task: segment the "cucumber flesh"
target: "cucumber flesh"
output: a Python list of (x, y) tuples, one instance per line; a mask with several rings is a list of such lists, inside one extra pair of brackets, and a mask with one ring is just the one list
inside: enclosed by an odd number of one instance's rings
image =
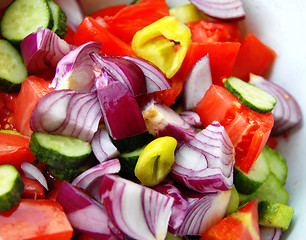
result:
[(230, 198), (226, 211), (226, 215), (229, 215), (237, 210), (239, 206), (239, 195), (236, 189), (235, 185), (233, 185), (233, 188), (231, 190), (231, 194)]
[(225, 81), (224, 85), (228, 91), (235, 95), (240, 101), (243, 104), (252, 110), (261, 113), (268, 113), (272, 111), (277, 101), (275, 97), (259, 87), (252, 84), (246, 82), (238, 78), (234, 77), (230, 77)]
[(51, 29), (53, 24), (51, 14), (46, 0), (14, 0), (6, 9), (2, 17), (1, 24), (1, 35), (5, 38), (10, 41), (14, 44), (19, 45), (22, 40), (29, 34), (35, 32), (39, 28), (43, 29), (47, 28)]
[(31, 140), (29, 145), (30, 149), (36, 158), (40, 161), (44, 162), (48, 165), (55, 168), (60, 169), (76, 169), (85, 163), (92, 151), (90, 143), (81, 140), (76, 138), (65, 136), (53, 135), (41, 132), (33, 132), (31, 136)]
[(274, 202), (266, 201), (260, 201), (258, 207), (259, 221), (259, 225), (264, 226), (280, 228), (282, 228), (284, 232), (288, 229), (292, 219), (294, 213), (294, 209), (286, 205)]
[(259, 156), (255, 161), (250, 170), (247, 174), (235, 167), (234, 170), (234, 183), (238, 192), (244, 194), (250, 194), (254, 192), (268, 179), (270, 172), (270, 167), (267, 160), (266, 155), (262, 152)]
[(2, 164), (4, 165), (0, 165), (0, 212), (5, 211), (10, 209), (14, 206), (18, 204), (20, 197), (23, 192), (24, 188), (24, 184), (20, 175), (16, 168), (14, 166), (6, 164)]
[(22, 58), (18, 50), (8, 41), (4, 39), (0, 39), (0, 90), (7, 92), (15, 92), (19, 91), (21, 84), (28, 75), (27, 70), (24, 63)]
[(51, 30), (55, 33), (61, 38), (63, 39), (65, 36), (67, 32), (67, 19), (66, 15), (62, 9), (54, 2), (52, 0), (48, 0), (48, 4), (51, 11), (51, 13), (53, 21), (53, 26)]

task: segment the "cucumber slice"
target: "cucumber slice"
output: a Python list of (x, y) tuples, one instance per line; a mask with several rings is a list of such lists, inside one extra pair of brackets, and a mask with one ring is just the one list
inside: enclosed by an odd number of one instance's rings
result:
[(235, 185), (233, 185), (233, 188), (231, 190), (231, 194), (230, 198), (226, 211), (225, 215), (229, 215), (237, 210), (239, 206), (239, 195), (236, 189)]
[(286, 183), (287, 176), (288, 170), (288, 168), (286, 160), (279, 152), (278, 150), (270, 148), (271, 147), (265, 146), (263, 150), (264, 155), (265, 154), (267, 161), (270, 166), (271, 171), (276, 177), (282, 185), (283, 187)]
[(238, 78), (234, 77), (230, 77), (225, 81), (224, 85), (228, 91), (235, 95), (240, 101), (243, 104), (252, 110), (261, 113), (268, 113), (272, 111), (277, 101), (275, 97), (264, 90), (252, 84), (246, 82)]
[(243, 199), (246, 201), (251, 201), (255, 199), (259, 199), (261, 201), (270, 201), (279, 203), (283, 204), (287, 204), (289, 197), (289, 195), (285, 188), (281, 184), (273, 173), (270, 173), (269, 177), (268, 178), (257, 190), (257, 191), (252, 194), (248, 195), (242, 195), (240, 201)]
[(19, 51), (8, 41), (0, 38), (0, 90), (7, 92), (16, 92), (20, 90), (21, 84), (28, 75), (27, 70), (24, 63)]
[(76, 138), (64, 136), (54, 135), (49, 134), (40, 132), (32, 132), (31, 138), (29, 146), (31, 151), (38, 160), (45, 163), (50, 166), (59, 169), (76, 169), (80, 167), (88, 158), (92, 151), (90, 143), (81, 140)]
[(66, 15), (62, 9), (54, 2), (52, 0), (48, 0), (48, 2), (47, 2), (51, 11), (51, 13), (53, 21), (53, 26), (51, 30), (55, 33), (61, 38), (63, 39), (65, 36), (68, 30), (67, 29), (67, 19)]
[(16, 45), (19, 45), (22, 40), (29, 34), (35, 32), (39, 28), (45, 29), (46, 27), (51, 29), (53, 24), (51, 14), (46, 0), (14, 0), (6, 9), (4, 13), (0, 24), (2, 36)]
[(266, 201), (262, 201), (258, 203), (259, 224), (262, 226), (281, 228), (285, 231), (288, 229), (292, 219), (294, 213), (294, 209), (286, 205), (274, 202)]
[(254, 192), (267, 180), (270, 173), (270, 168), (266, 158), (265, 154), (261, 153), (252, 166), (249, 172), (246, 174), (237, 168), (235, 166), (234, 171), (234, 183), (238, 192), (244, 194), (250, 194)]
[(20, 197), (23, 192), (24, 188), (24, 184), (20, 175), (16, 168), (12, 165), (4, 164), (5, 165), (0, 165), (0, 212), (5, 211), (10, 209), (14, 206), (18, 204)]

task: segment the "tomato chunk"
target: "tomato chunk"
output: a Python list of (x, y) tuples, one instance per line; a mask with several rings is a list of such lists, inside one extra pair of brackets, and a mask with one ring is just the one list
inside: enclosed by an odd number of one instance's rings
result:
[(251, 110), (242, 104), (240, 102), (237, 97), (230, 93), (226, 88), (215, 85), (212, 85), (207, 91), (201, 101), (197, 105), (194, 110), (198, 113), (204, 126), (211, 124), (215, 120), (219, 122), (226, 130), (235, 148), (236, 155), (235, 156), (235, 163), (236, 167), (240, 168), (243, 172), (247, 173), (267, 142), (274, 123), (272, 113), (266, 114), (257, 113)]
[(117, 4), (119, 5), (115, 5), (103, 8), (98, 10), (91, 14), (90, 13), (90, 17), (94, 18), (101, 17), (101, 18), (113, 16), (114, 15), (127, 6), (126, 4)]
[(242, 40), (240, 49), (237, 56), (233, 69), (232, 75), (244, 80), (248, 82), (250, 73), (258, 75), (264, 75), (273, 62), (276, 57), (275, 51), (267, 46), (256, 37), (253, 33), (250, 33)]
[(10, 164), (14, 166), (19, 169), (22, 162), (32, 162), (36, 159), (29, 148), (30, 137), (24, 136), (17, 134), (4, 132), (0, 132), (0, 165), (3, 164)]
[(50, 81), (47, 81), (42, 78), (37, 77), (33, 75), (24, 80), (21, 86), (21, 89), (18, 95), (16, 102), (15, 110), (13, 116), (13, 125), (16, 127), (17, 131), (24, 135), (29, 136), (31, 135), (32, 131), (30, 127), (30, 117), (32, 112), (40, 98), (54, 89), (49, 88)]
[(19, 204), (11, 209), (0, 213), (0, 235), (2, 240), (38, 239), (41, 240), (45, 239), (52, 240), (70, 240), (73, 234), (73, 230), (60, 204), (54, 201), (45, 199), (21, 199)]
[(45, 190), (44, 188), (37, 180), (28, 178), (23, 175), (21, 175), (24, 185), (24, 191), (21, 196), (23, 198), (31, 198), (35, 199), (40, 198), (45, 198)]

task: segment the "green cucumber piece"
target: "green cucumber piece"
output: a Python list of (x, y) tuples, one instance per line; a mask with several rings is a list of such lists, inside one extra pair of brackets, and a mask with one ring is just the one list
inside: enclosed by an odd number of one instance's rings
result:
[(231, 190), (231, 194), (229, 202), (226, 210), (226, 214), (224, 215), (229, 215), (237, 210), (239, 206), (239, 195), (236, 189), (235, 185), (233, 185), (233, 188)]
[(16, 168), (14, 166), (6, 164), (2, 164), (4, 165), (0, 165), (0, 212), (5, 211), (10, 209), (14, 206), (18, 204), (20, 197), (24, 190), (24, 184), (20, 175)]
[(145, 147), (145, 146), (142, 147), (137, 149), (131, 152), (126, 153), (122, 153), (119, 157), (119, 160), (121, 165), (121, 169), (119, 173), (121, 176), (130, 179), (136, 179), (136, 177), (134, 171), (136, 164), (140, 155)]
[(39, 28), (43, 29), (48, 28), (52, 28), (53, 24), (51, 14), (46, 0), (14, 0), (6, 9), (4, 13), (0, 24), (2, 36), (16, 45), (19, 45), (22, 40), (28, 35), (34, 32)]
[(280, 228), (282, 228), (284, 232), (288, 229), (292, 219), (294, 213), (294, 209), (293, 208), (283, 204), (269, 201), (260, 201), (258, 205), (258, 209), (259, 225), (264, 226)]
[(255, 161), (250, 170), (247, 174), (235, 167), (234, 170), (234, 183), (238, 192), (244, 194), (250, 194), (254, 192), (268, 179), (270, 172), (270, 168), (266, 158), (265, 154), (261, 153), (257, 159)]
[(270, 148), (269, 146), (265, 146), (263, 150), (263, 154), (265, 154), (267, 161), (270, 166), (271, 171), (276, 177), (282, 185), (283, 187), (286, 183), (287, 176), (288, 170), (288, 168), (286, 160), (280, 153), (278, 150)]
[(240, 101), (241, 103), (249, 108), (254, 111), (261, 113), (268, 113), (272, 111), (277, 101), (275, 97), (259, 87), (252, 84), (246, 82), (238, 78), (234, 77), (230, 77), (225, 81), (224, 85), (228, 91), (235, 95)]
[(80, 140), (81, 139), (65, 136), (53, 135), (41, 132), (32, 132), (31, 138), (29, 146), (31, 151), (38, 160), (45, 163), (50, 166), (59, 169), (76, 169), (85, 163), (92, 151), (90, 143)]
[(51, 13), (53, 21), (53, 26), (51, 30), (59, 36), (59, 37), (63, 39), (65, 36), (68, 30), (67, 29), (67, 19), (66, 15), (62, 9), (54, 2), (52, 0), (48, 0), (47, 2), (51, 11)]
[(270, 173), (270, 174), (268, 178), (257, 190), (257, 191), (252, 194), (248, 195), (241, 195), (240, 202), (243, 198), (246, 201), (251, 201), (255, 199), (259, 199), (261, 201), (270, 201), (285, 204), (287, 204), (289, 197), (289, 195), (285, 188), (281, 184), (273, 173)]
[(0, 39), (0, 90), (7, 92), (16, 92), (20, 90), (21, 84), (28, 75), (27, 70), (24, 63), (20, 53), (10, 42), (4, 39)]

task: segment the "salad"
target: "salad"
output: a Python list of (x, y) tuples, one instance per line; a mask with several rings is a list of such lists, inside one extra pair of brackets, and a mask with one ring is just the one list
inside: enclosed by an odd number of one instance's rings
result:
[(93, 11), (83, 14), (84, 3), (46, 0), (13, 0), (1, 5), (0, 74), (0, 145), (0, 239), (222, 239), (280, 239), (283, 233), (289, 229), (295, 211), (288, 203), (289, 195), (285, 187), (288, 171), (287, 161), (277, 149), (278, 139), (291, 133), (301, 123), (301, 110), (293, 95), (280, 85), (268, 80), (267, 73), (277, 57), (276, 52), (264, 43), (251, 31), (242, 37), (241, 24), (246, 16), (241, 1), (235, 0), (235, 6), (217, 1), (191, 1), (181, 6), (169, 7), (165, 0), (144, 0), (104, 7), (85, 6)]

